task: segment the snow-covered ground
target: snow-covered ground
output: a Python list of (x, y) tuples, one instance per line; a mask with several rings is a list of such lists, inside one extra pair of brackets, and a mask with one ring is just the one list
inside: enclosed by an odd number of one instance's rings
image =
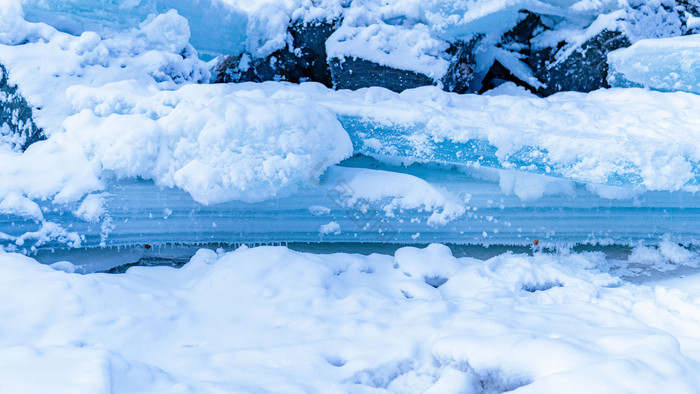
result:
[[(16, 393), (63, 392), (81, 393), (382, 392), (420, 392), (453, 393), (490, 392), (550, 393), (573, 392), (608, 393), (694, 393), (700, 385), (700, 276), (696, 274), (659, 283), (632, 284), (603, 272), (610, 264), (599, 253), (521, 255), (506, 253), (486, 261), (453, 257), (448, 247), (434, 243), (423, 250), (406, 246), (393, 255), (306, 254), (279, 247), (244, 248), (228, 253), (201, 249), (184, 268), (136, 267), (123, 274), (72, 274), (70, 262), (58, 263), (51, 268), (22, 255), (0, 253), (0, 328), (0, 391)], [(651, 264), (698, 265), (700, 256), (667, 244), (664, 249), (636, 251)]]
[[(470, 1), (149, 0), (124, 2), (0, 0), (0, 61), (47, 138), (21, 150), (5, 119), (0, 119), (0, 298), (0, 393), (374, 392), (693, 393), (700, 387), (700, 125), (697, 67), (700, 42), (696, 37), (675, 37), (698, 25), (698, 18), (668, 7), (667, 2), (528, 0)], [(447, 44), (484, 35), (479, 57), (501, 59), (512, 70), (525, 65), (494, 41), (521, 19), (520, 9), (544, 13), (561, 25), (532, 39), (533, 49), (553, 47), (568, 39), (562, 53), (571, 53), (604, 28), (626, 32), (634, 46), (609, 54), (611, 88), (588, 93), (562, 92), (542, 99), (509, 82), (481, 95), (447, 93), (434, 85), (397, 93), (379, 87), (337, 91), (316, 83), (209, 84), (211, 66), (199, 55), (248, 52), (263, 57), (289, 44), (288, 26), (297, 21), (344, 19), (326, 43), (329, 57), (354, 56), (440, 78), (448, 69)], [(498, 255), (487, 260), (455, 256), (445, 244), (401, 248), (391, 255), (301, 253), (282, 246), (198, 251), (184, 267), (132, 267), (123, 274), (89, 273), (143, 260), (163, 261), (162, 247), (190, 251), (200, 243), (305, 242), (319, 240), (355, 243), (356, 250), (371, 250), (378, 241), (496, 245)]]

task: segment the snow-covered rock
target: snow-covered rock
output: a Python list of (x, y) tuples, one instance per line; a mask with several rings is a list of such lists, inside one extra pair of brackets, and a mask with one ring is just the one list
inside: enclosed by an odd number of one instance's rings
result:
[(571, 53), (557, 61), (557, 51), (546, 49), (534, 52), (531, 60), (534, 64), (534, 73), (544, 86), (540, 89), (543, 95), (548, 95), (562, 91), (572, 91), (587, 92), (610, 86), (607, 84), (608, 71), (607, 54), (617, 49), (630, 46), (629, 40), (624, 34), (617, 31), (604, 30), (587, 40)]
[(333, 31), (334, 23), (323, 21), (313, 21), (308, 23), (298, 22), (289, 27), (291, 43), (287, 46), (274, 52), (265, 58), (259, 58), (247, 52), (237, 56), (224, 56), (219, 59), (215, 68), (215, 82), (221, 83), (240, 82), (286, 81), (296, 83), (310, 81), (319, 82), (329, 87), (333, 85), (326, 55), (326, 41)]
[(32, 109), (27, 103), (23, 96), (18, 91), (16, 85), (12, 85), (9, 81), (9, 77), (5, 67), (0, 63), (0, 147), (8, 147), (14, 150), (23, 150), (33, 143), (45, 138), (41, 130), (36, 125), (32, 116)]
[[(219, 64), (219, 81), (232, 82), (283, 80), (294, 82), (314, 81), (343, 88), (382, 86), (395, 90), (440, 83), (450, 92), (485, 91), (504, 81), (512, 81), (544, 95), (564, 90), (588, 91), (607, 86), (604, 57), (609, 51), (646, 38), (678, 36), (692, 31), (698, 13), (695, 1), (655, 0), (651, 2), (627, 1), (491, 1), (457, 2), (397, 0), (388, 1), (290, 0), (243, 1), (237, 0), (201, 0), (194, 3), (175, 0), (146, 0), (134, 2), (98, 4), (88, 0), (54, 1), (22, 0), (27, 20), (46, 22), (62, 31), (78, 34), (91, 30), (105, 36), (114, 35), (117, 31), (136, 27), (152, 13), (163, 13), (173, 7), (190, 22), (191, 42), (200, 53), (229, 56)], [(542, 21), (537, 26), (526, 23), (530, 30), (524, 35), (523, 25), (532, 15)], [(466, 44), (471, 53), (463, 52)]]

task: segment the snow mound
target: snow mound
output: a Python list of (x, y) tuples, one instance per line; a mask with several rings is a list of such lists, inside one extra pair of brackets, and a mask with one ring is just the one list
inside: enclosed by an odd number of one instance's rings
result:
[(427, 26), (419, 24), (409, 29), (380, 22), (366, 27), (356, 27), (350, 26), (346, 23), (331, 35), (326, 44), (327, 53), (329, 58), (337, 58), (343, 60), (347, 57), (368, 60), (378, 64), (399, 69), (414, 71), (425, 75), (434, 80), (440, 80), (448, 70), (449, 62), (445, 52), (449, 45), (445, 42), (432, 37)]
[[(175, 91), (165, 91), (151, 94), (127, 82), (96, 88), (75, 87), (69, 90), (68, 96), (79, 113), (68, 118), (64, 123), (68, 139), (72, 138), (83, 148), (88, 160), (101, 171), (109, 170), (119, 177), (138, 177), (155, 180), (158, 185), (169, 187), (177, 186), (190, 193), (196, 201), (207, 204), (232, 200), (259, 201), (273, 197), (282, 191), (293, 191), (296, 186), (315, 182), (326, 167), (352, 155), (352, 143), (332, 112), (307, 100), (286, 100), (255, 97), (255, 92), (232, 92), (228, 86), (189, 85)], [(122, 91), (130, 91), (131, 95), (121, 95)]]
[(65, 94), (69, 87), (77, 85), (99, 87), (111, 82), (133, 80), (139, 85), (155, 90), (166, 89), (175, 89), (183, 84), (208, 81), (210, 74), (205, 63), (200, 61), (194, 48), (189, 44), (190, 32), (187, 20), (172, 9), (167, 13), (149, 17), (136, 28), (119, 32), (111, 37), (103, 37), (91, 30), (76, 36), (60, 32), (46, 25), (24, 22), (21, 12), (11, 15), (14, 24), (24, 26), (15, 33), (15, 37), (0, 41), (0, 63), (5, 65), (9, 74), (10, 82), (17, 85), (22, 95), (35, 110), (33, 114), (36, 123), (49, 135), (62, 132), (62, 120), (75, 112)]
[(329, 185), (333, 185), (327, 194), (335, 202), (341, 206), (352, 208), (358, 216), (367, 215), (367, 203), (378, 203), (375, 207), (381, 209), (387, 218), (395, 216), (395, 212), (406, 209), (432, 212), (427, 222), (432, 226), (443, 225), (460, 216), (465, 212), (464, 204), (455, 196), (417, 177), (411, 175), (379, 170), (354, 168), (344, 168), (335, 166), (329, 168), (325, 179)]

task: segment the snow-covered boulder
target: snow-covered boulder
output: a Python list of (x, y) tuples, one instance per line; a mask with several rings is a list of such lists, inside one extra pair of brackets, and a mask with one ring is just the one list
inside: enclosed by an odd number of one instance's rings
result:
[(219, 83), (240, 82), (285, 81), (296, 83), (308, 81), (320, 82), (328, 87), (332, 86), (331, 75), (326, 58), (326, 41), (335, 28), (335, 23), (324, 21), (314, 21), (307, 23), (299, 21), (289, 27), (289, 45), (272, 53), (268, 56), (261, 58), (247, 52), (240, 55), (224, 56), (215, 67), (215, 81)]
[(606, 80), (608, 75), (607, 54), (617, 49), (629, 46), (631, 41), (622, 33), (605, 29), (587, 40), (569, 54), (557, 61), (557, 52), (564, 51), (566, 47), (558, 51), (548, 48), (534, 53), (531, 58), (535, 75), (545, 84), (540, 91), (543, 95), (548, 95), (562, 91), (572, 91), (587, 92), (609, 86)]

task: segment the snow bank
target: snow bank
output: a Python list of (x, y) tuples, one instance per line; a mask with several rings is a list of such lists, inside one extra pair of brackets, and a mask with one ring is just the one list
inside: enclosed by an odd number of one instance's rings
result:
[[(208, 204), (230, 201), (260, 201), (286, 195), (301, 187), (314, 187), (327, 168), (355, 153), (373, 155), (389, 162), (424, 162), (493, 167), (512, 171), (544, 174), (580, 182), (662, 191), (698, 191), (700, 148), (686, 141), (698, 139), (700, 119), (692, 109), (699, 106), (697, 95), (681, 93), (668, 94), (632, 89), (601, 90), (587, 94), (563, 93), (543, 99), (505, 87), (483, 96), (449, 94), (434, 88), (413, 89), (398, 95), (380, 88), (336, 92), (314, 83), (295, 85), (280, 83), (217, 85), (196, 84), (208, 80), (209, 72), (189, 42), (191, 35), (188, 21), (175, 11), (150, 16), (136, 27), (103, 35), (87, 31), (76, 37), (46, 25), (25, 21), (18, 3), (8, 2), (2, 5), (0, 60), (34, 111), (36, 123), (44, 129), (49, 139), (31, 145), (24, 154), (0, 148), (0, 199), (5, 213), (40, 222), (44, 230), (24, 229), (30, 240), (49, 233), (78, 245), (81, 238), (54, 225), (45, 226), (39, 211), (25, 200), (51, 199), (54, 204), (75, 204), (66, 210), (90, 222), (106, 217), (97, 204), (77, 206), (86, 194), (104, 189), (106, 178), (151, 178), (159, 187), (178, 187), (188, 192), (197, 202)], [(368, 171), (354, 173), (350, 178), (358, 195), (342, 204), (372, 201), (390, 218), (403, 209), (431, 212), (429, 225), (444, 224), (466, 212), (463, 202), (418, 178)], [(389, 15), (424, 18), (419, 4), (394, 2), (368, 13), (358, 9), (346, 23), (381, 24), (389, 33), (406, 30), (409, 24)], [(572, 183), (551, 183), (547, 179), (504, 173), (499, 186), (505, 192), (531, 201), (549, 193), (569, 193)], [(431, 36), (426, 25), (411, 25), (422, 32), (416, 43)], [(321, 14), (307, 3), (299, 18)], [(25, 236), (3, 234), (3, 238), (22, 243)], [(256, 11), (275, 5), (256, 3)]]
[(119, 32), (106, 39), (92, 31), (74, 37), (44, 25), (24, 22), (20, 10), (3, 6), (4, 12), (25, 28), (0, 44), (0, 63), (7, 65), (11, 82), (17, 84), (22, 94), (35, 109), (34, 118), (50, 138), (44, 143), (32, 146), (24, 155), (0, 151), (0, 179), (3, 185), (0, 196), (12, 192), (36, 198), (52, 198), (57, 202), (78, 200), (86, 193), (103, 187), (103, 174), (107, 171), (120, 177), (140, 177), (155, 180), (159, 186), (177, 186), (189, 192), (198, 202), (209, 203), (233, 200), (258, 201), (315, 181), (325, 168), (351, 155), (351, 143), (332, 113), (306, 100), (256, 98), (255, 92), (233, 93), (225, 86), (182, 86), (208, 80), (210, 74), (189, 43), (190, 33), (187, 20), (174, 11), (150, 17), (134, 29)]
[[(447, 43), (466, 42), (477, 38), (481, 39), (481, 52), (497, 51), (496, 45), (504, 33), (514, 28), (523, 18), (522, 10), (546, 16), (552, 31), (537, 38), (538, 43), (549, 40), (548, 46), (554, 47), (562, 40), (569, 42), (569, 48), (561, 53), (568, 54), (580, 47), (580, 38), (589, 38), (601, 31), (599, 26), (590, 31), (586, 28), (601, 14), (614, 14), (612, 30), (623, 30), (633, 40), (655, 37), (678, 36), (684, 32), (678, 6), (657, 0), (642, 5), (638, 2), (549, 0), (543, 1), (521, 0), (484, 0), (459, 2), (400, 0), (382, 1), (302, 0), (199, 0), (195, 2), (178, 0), (147, 0), (123, 2), (96, 2), (92, 0), (21, 0), (29, 21), (46, 23), (62, 31), (80, 35), (87, 30), (109, 35), (117, 31), (135, 27), (150, 15), (174, 9), (189, 20), (192, 33), (191, 42), (199, 52), (214, 55), (236, 55), (246, 52), (262, 59), (292, 43), (288, 29), (292, 24), (325, 22), (338, 23), (338, 29), (328, 42), (329, 56), (338, 58), (357, 57), (391, 67), (418, 72), (438, 81), (448, 68)], [(514, 56), (514, 52), (500, 51), (502, 64), (517, 73), (524, 67), (504, 53)], [(482, 77), (494, 60), (491, 54), (479, 68)]]
[(227, 254), (201, 250), (180, 270), (165, 267), (133, 268), (123, 275), (94, 274), (81, 276), (41, 265), (29, 258), (0, 252), (0, 296), (16, 301), (0, 304), (0, 317), (8, 322), (0, 341), (2, 360), (0, 391), (29, 392), (72, 390), (77, 393), (126, 392), (338, 391), (442, 392), (503, 391), (553, 393), (584, 385), (596, 392), (646, 391), (693, 392), (700, 383), (699, 294), (668, 287), (627, 284), (594, 268), (602, 262), (599, 254), (525, 255), (504, 254), (486, 261), (453, 257), (446, 246), (432, 245), (425, 249), (403, 248), (394, 255), (318, 255), (293, 252), (285, 248), (245, 248)]
[(122, 31), (109, 38), (103, 37), (91, 31), (75, 36), (57, 31), (47, 25), (30, 23), (23, 20), (21, 13), (11, 15), (15, 24), (24, 27), (13, 33), (14, 37), (0, 41), (0, 63), (5, 65), (9, 73), (11, 83), (18, 85), (20, 92), (31, 106), (35, 108), (33, 115), (38, 125), (50, 135), (61, 131), (62, 122), (75, 111), (65, 93), (68, 88), (76, 85), (98, 87), (116, 81), (133, 81), (135, 85), (153, 90), (175, 89), (183, 84), (207, 81), (210, 75), (205, 63), (198, 60), (196, 52), (189, 43), (190, 33), (187, 20), (174, 11), (152, 16), (141, 23), (138, 28)]
[(77, 35), (87, 31), (94, 31), (106, 35), (136, 27), (151, 14), (161, 14), (173, 9), (189, 20), (192, 33), (191, 42), (200, 53), (211, 55), (222, 55), (239, 54), (246, 50), (263, 57), (286, 45), (288, 38), (287, 29), (292, 21), (300, 21), (304, 22), (337, 19), (342, 11), (341, 2), (334, 0), (315, 1), (303, 0), (199, 0), (195, 1), (169, 0), (112, 1), (76, 0), (62, 1), (48, 0), (20, 0), (28, 21), (46, 23), (61, 31)]

